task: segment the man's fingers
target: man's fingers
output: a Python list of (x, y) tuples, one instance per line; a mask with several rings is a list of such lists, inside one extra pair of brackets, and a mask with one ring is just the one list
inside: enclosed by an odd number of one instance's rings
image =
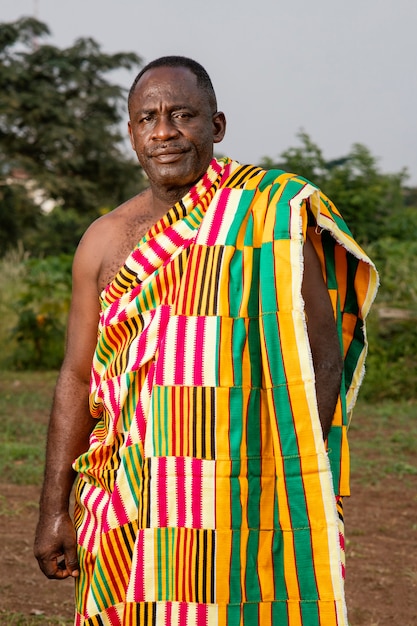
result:
[(77, 577), (79, 574), (79, 566), (77, 556), (72, 555), (68, 556), (62, 555), (56, 558), (52, 577), (61, 579), (69, 577)]
[(66, 569), (72, 577), (77, 577), (79, 574), (79, 567), (78, 560), (76, 554), (75, 556), (71, 555), (71, 556), (66, 557), (65, 561), (66, 567)]
[(38, 558), (38, 562), (41, 570), (49, 579), (62, 579), (67, 578), (70, 574), (66, 566), (65, 560), (63, 556), (56, 556), (51, 558)]
[(42, 519), (38, 524), (34, 547), (34, 553), (38, 561), (41, 570), (48, 578), (55, 579), (64, 579), (70, 577), (77, 577), (79, 574), (79, 565), (77, 555), (76, 538), (74, 528), (71, 520), (68, 514)]
[(79, 574), (79, 564), (76, 556), (72, 555), (67, 557), (63, 554), (57, 555), (47, 558), (38, 558), (38, 562), (41, 570), (49, 579), (64, 579), (70, 577), (77, 577)]

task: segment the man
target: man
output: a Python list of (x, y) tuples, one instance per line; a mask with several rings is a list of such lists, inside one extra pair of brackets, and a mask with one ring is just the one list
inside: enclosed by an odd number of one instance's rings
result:
[[(205, 70), (191, 59), (167, 56), (146, 66), (134, 82), (129, 97), (129, 132), (133, 148), (150, 181), (148, 189), (97, 221), (86, 231), (75, 256), (66, 354), (57, 385), (49, 429), (45, 478), (34, 550), (42, 570), (49, 578), (76, 578), (77, 625), (215, 625), (347, 625), (343, 586), (341, 496), (347, 494), (346, 402), (353, 407), (362, 374), (365, 351), (364, 320), (376, 291), (377, 276), (372, 264), (352, 238), (335, 207), (308, 182), (296, 176), (239, 164), (229, 159), (213, 160), (213, 145), (223, 139), (226, 123)], [(77, 472), (75, 530), (68, 511), (70, 493)]]

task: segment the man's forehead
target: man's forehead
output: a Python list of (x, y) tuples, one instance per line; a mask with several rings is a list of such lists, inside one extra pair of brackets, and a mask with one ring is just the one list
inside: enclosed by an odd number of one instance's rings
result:
[(174, 91), (179, 90), (183, 91), (184, 89), (199, 90), (197, 83), (197, 78), (190, 69), (183, 67), (170, 67), (164, 66), (162, 67), (151, 68), (145, 72), (138, 82), (135, 90), (135, 94), (164, 87)]

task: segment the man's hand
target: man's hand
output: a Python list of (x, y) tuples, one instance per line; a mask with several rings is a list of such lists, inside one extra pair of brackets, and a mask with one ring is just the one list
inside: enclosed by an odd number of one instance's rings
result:
[(34, 549), (34, 554), (37, 559), (41, 570), (49, 579), (64, 579), (70, 577), (77, 577), (79, 574), (79, 567), (76, 548), (76, 537), (74, 527), (71, 519), (68, 513), (62, 513), (58, 515), (40, 518), (36, 531)]

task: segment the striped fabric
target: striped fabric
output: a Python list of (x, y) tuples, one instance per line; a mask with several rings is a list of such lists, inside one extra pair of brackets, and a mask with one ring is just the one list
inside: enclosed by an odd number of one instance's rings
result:
[[(278, 171), (265, 171), (226, 160), (213, 160), (204, 178), (145, 235), (102, 296), (102, 311), (92, 373), (91, 410), (97, 421), (89, 450), (73, 464), (78, 473), (75, 516), (82, 573), (77, 582), (77, 625), (160, 626), (347, 626), (343, 581), (344, 568), (341, 496), (348, 494), (347, 412), (353, 407), (363, 373), (366, 345), (364, 321), (378, 287), (375, 268), (353, 239), (335, 207), (306, 180)], [(320, 258), (334, 308), (345, 362), (343, 385), (326, 451), (322, 438), (301, 292), (303, 244), (308, 228)]]

